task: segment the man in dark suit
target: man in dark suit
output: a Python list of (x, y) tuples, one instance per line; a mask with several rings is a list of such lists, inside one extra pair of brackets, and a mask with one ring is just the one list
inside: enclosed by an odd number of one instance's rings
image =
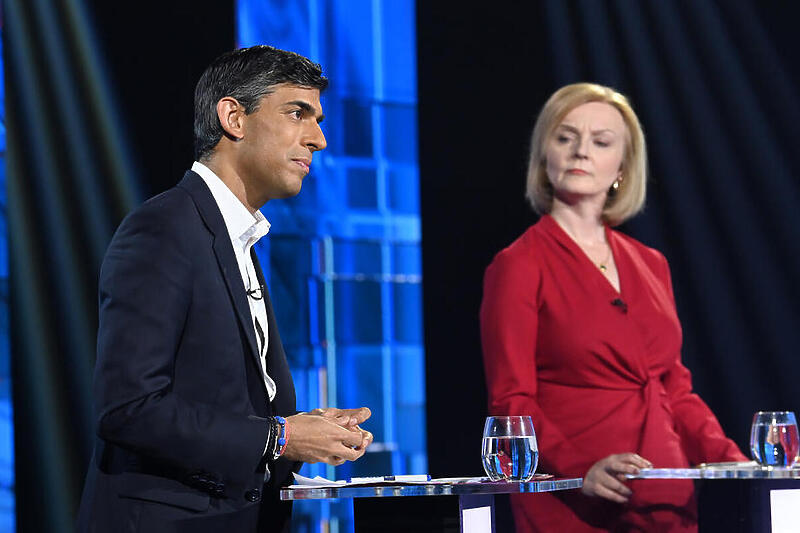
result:
[[(146, 202), (123, 221), (106, 254), (100, 274), (100, 320), (94, 385), (98, 439), (87, 477), (78, 520), (79, 531), (116, 532), (287, 532), (291, 506), (278, 500), (278, 488), (290, 482), (301, 461), (338, 464), (361, 457), (373, 436), (358, 426), (371, 415), (367, 408), (344, 410), (331, 408), (296, 414), (294, 388), (268, 293), (252, 246), (270, 227), (258, 209), (270, 200), (297, 195), (315, 152), (325, 148), (319, 92), (328, 86), (319, 66), (294, 53), (260, 46), (226, 53), (211, 64), (198, 83), (195, 96), (195, 142), (198, 159), (176, 187)], [(155, 116), (169, 119), (167, 107)]]

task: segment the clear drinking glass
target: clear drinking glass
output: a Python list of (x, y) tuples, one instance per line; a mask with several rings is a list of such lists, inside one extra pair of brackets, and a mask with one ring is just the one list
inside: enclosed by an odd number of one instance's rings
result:
[(751, 437), (750, 442), (753, 459), (763, 466), (792, 466), (798, 459), (798, 453), (800, 449), (800, 442), (795, 414), (789, 411), (767, 412), (760, 411), (754, 414), (751, 430)]
[(490, 479), (494, 481), (504, 480), (509, 481), (528, 481), (533, 477), (538, 463), (538, 448), (531, 416), (491, 416), (486, 418), (483, 435), (482, 450), (483, 467)]

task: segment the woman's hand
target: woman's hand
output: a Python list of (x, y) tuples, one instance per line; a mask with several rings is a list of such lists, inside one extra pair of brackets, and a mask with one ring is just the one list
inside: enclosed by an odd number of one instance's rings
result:
[(587, 495), (601, 497), (617, 503), (626, 503), (633, 492), (624, 484), (626, 474), (638, 474), (640, 468), (652, 468), (652, 463), (634, 453), (624, 453), (611, 455), (596, 462), (587, 472), (584, 477), (582, 492)]

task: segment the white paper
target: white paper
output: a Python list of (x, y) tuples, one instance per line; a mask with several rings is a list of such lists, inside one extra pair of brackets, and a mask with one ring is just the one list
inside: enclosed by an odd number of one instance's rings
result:
[(311, 478), (306, 477), (294, 472), (295, 484), (288, 488), (318, 487), (332, 487), (343, 486), (348, 483), (344, 480), (338, 480), (334, 481), (318, 476)]
[(467, 509), (463, 509), (462, 514), (462, 533), (492, 533), (491, 522), (491, 507), (486, 506), (484, 507), (480, 507)]
[(771, 526), (772, 533), (796, 533), (800, 524), (800, 489), (770, 490)]
[(294, 489), (307, 488), (353, 487), (354, 486), (368, 485), (372, 486), (377, 485), (404, 485), (415, 484), (424, 485), (432, 482), (426, 481), (381, 480), (381, 477), (369, 478), (354, 481), (340, 480), (329, 480), (320, 476), (310, 478), (294, 473), (295, 483), (287, 488)]
[(435, 478), (430, 481), (430, 483), (435, 484), (458, 484), (477, 483), (490, 482), (490, 479), (486, 477), (451, 477), (447, 478)]

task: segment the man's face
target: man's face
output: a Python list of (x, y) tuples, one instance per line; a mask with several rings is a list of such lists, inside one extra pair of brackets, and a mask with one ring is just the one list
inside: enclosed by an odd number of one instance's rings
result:
[(326, 148), (326, 141), (319, 125), (323, 117), (319, 89), (282, 84), (274, 87), (274, 91), (261, 99), (259, 109), (243, 118), (243, 134), (237, 160), (239, 174), (245, 183), (245, 187), (265, 201), (294, 196), (300, 192), (303, 179), (309, 172), (313, 153)]

